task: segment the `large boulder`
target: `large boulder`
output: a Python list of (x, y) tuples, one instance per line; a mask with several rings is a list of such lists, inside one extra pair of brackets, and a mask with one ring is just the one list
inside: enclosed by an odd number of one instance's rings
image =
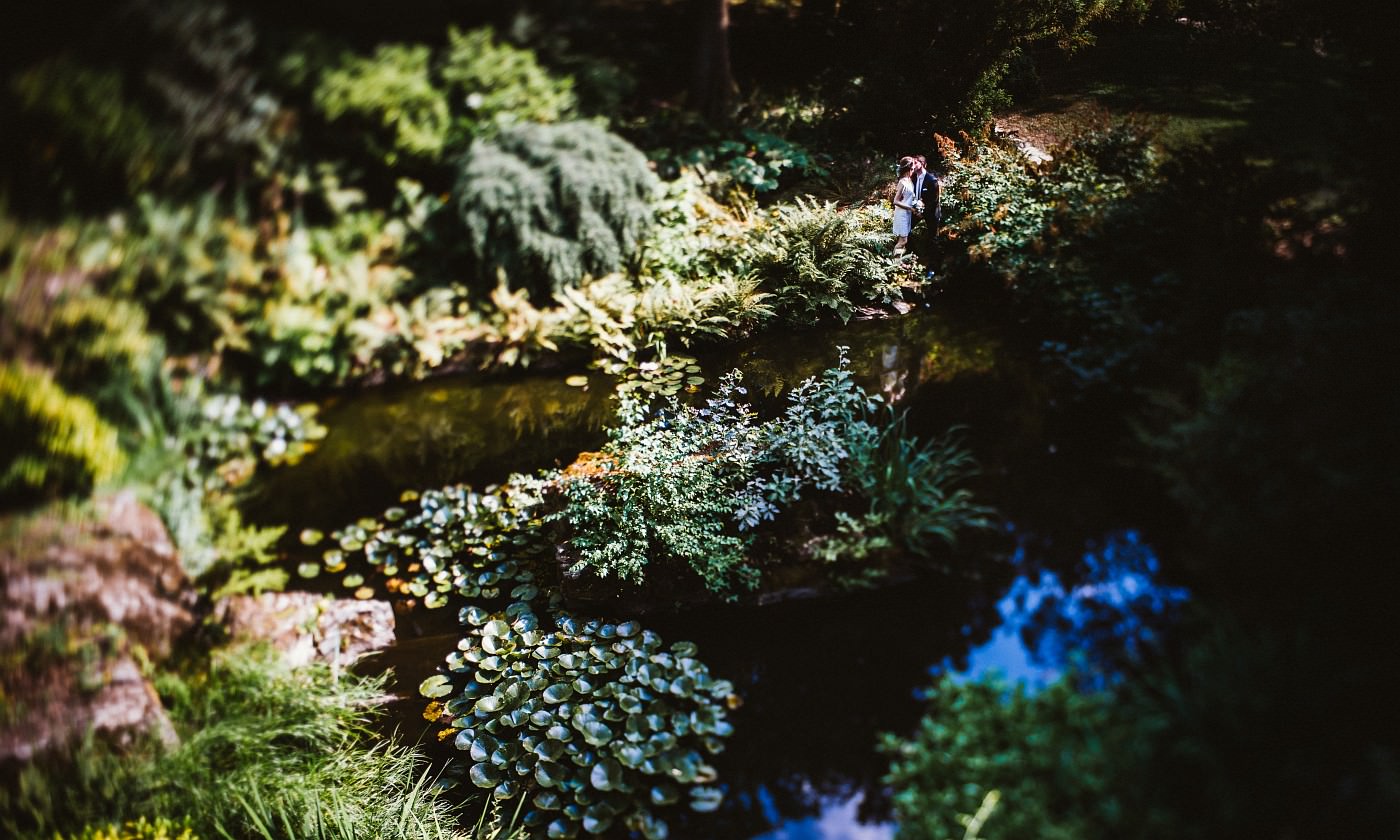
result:
[(235, 642), (265, 641), (280, 651), (295, 666), (316, 661), (327, 663), (334, 669), (345, 668), (361, 657), (391, 645), (395, 638), (395, 618), (391, 605), (386, 601), (341, 599), (304, 592), (275, 592), (256, 595), (238, 595), (224, 599), (216, 608), (216, 617)]
[(98, 501), (96, 518), (56, 509), (1, 523), (5, 536), (0, 542), (0, 646), (6, 653), (0, 672), (7, 714), (0, 718), (0, 763), (29, 760), (37, 754), (66, 747), (90, 732), (120, 744), (150, 731), (167, 740), (175, 735), (155, 692), (143, 674), (143, 662), (158, 662), (170, 655), (180, 637), (195, 625), (197, 597), (159, 517), (127, 492)]

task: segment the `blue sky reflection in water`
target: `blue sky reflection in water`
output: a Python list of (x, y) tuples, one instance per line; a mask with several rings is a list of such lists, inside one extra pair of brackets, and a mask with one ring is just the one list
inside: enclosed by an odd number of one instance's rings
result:
[[(961, 678), (977, 679), (997, 670), (1009, 681), (1039, 688), (1059, 677), (1070, 662), (1080, 660), (1094, 675), (1111, 675), (1115, 663), (1140, 656), (1144, 646), (1153, 643), (1190, 595), (1185, 588), (1167, 585), (1158, 580), (1160, 565), (1155, 552), (1134, 529), (1110, 534), (1099, 543), (1087, 546), (1080, 562), (1079, 579), (1069, 585), (1053, 570), (1025, 571), (1018, 575), (997, 605), (1003, 622), (986, 642), (969, 651), (966, 668), (955, 669), (949, 657), (931, 670), (936, 674), (948, 671)], [(1023, 570), (1028, 564), (1024, 540), (1013, 555), (1013, 563)]]
[[(948, 672), (958, 679), (978, 679), (997, 671), (1007, 680), (1035, 690), (1059, 678), (1073, 661), (1095, 680), (1112, 680), (1117, 664), (1138, 656), (1161, 635), (1190, 596), (1186, 589), (1160, 582), (1160, 564), (1155, 552), (1137, 530), (1122, 530), (1089, 543), (1076, 568), (1064, 575), (1036, 568), (1023, 538), (1011, 558), (1019, 572), (996, 605), (1001, 621), (988, 640), (969, 651), (962, 668), (949, 656), (929, 668), (932, 678)], [(824, 797), (816, 814), (783, 820), (766, 788), (759, 788), (754, 806), (764, 814), (772, 828), (755, 836), (753, 840), (886, 840), (895, 834), (892, 822), (860, 820), (861, 790), (847, 797)]]

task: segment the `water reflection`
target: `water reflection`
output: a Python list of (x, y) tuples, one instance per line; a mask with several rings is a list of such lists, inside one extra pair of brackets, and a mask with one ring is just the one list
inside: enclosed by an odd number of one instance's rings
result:
[[(760, 412), (777, 412), (788, 387), (837, 363), (837, 344), (846, 345), (856, 381), (908, 410), (910, 431), (929, 437), (961, 423), (984, 473), (978, 495), (1022, 526), (968, 541), (920, 580), (892, 589), (751, 609), (718, 606), (646, 619), (667, 640), (691, 639), (713, 673), (732, 680), (745, 703), (731, 714), (736, 734), (715, 762), (728, 793), (719, 813), (676, 815), (672, 837), (857, 838), (891, 836), (888, 794), (880, 783), (887, 762), (874, 751), (879, 733), (912, 731), (923, 710), (918, 694), (930, 681), (930, 667), (975, 678), (993, 667), (1035, 685), (1053, 678), (1073, 651), (1110, 650), (1115, 639), (1148, 641), (1186, 595), (1157, 581), (1157, 557), (1142, 531), (1156, 496), (1131, 470), (1108, 462), (1104, 441), (1118, 412), (1086, 403), (1076, 414), (1058, 408), (1018, 352), (974, 330), (955, 330), (934, 312), (894, 320), (851, 325), (835, 333), (771, 334), (700, 358), (708, 379), (738, 366)], [(595, 376), (586, 390), (568, 386), (563, 373), (498, 380), (461, 377), (351, 395), (325, 407), (322, 420), (331, 430), (320, 449), (296, 468), (273, 472), (254, 499), (255, 513), (265, 520), (329, 527), (381, 510), (404, 489), (498, 481), (511, 471), (532, 471), (598, 446), (613, 411), (610, 382)], [(405, 695), (442, 660), (453, 627), (403, 614), (399, 627), (404, 644), (379, 659), (393, 665)], [(422, 731), (421, 702), (410, 695), (400, 710), (405, 733)]]
[[(835, 600), (781, 604), (758, 609), (714, 608), (650, 620), (663, 637), (693, 639), (711, 670), (733, 681), (744, 704), (730, 714), (737, 733), (714, 762), (728, 793), (720, 812), (679, 821), (672, 829), (675, 837), (751, 837), (775, 831), (813, 831), (841, 823), (875, 825), (889, 820), (889, 802), (880, 780), (887, 764), (874, 750), (879, 732), (911, 730), (922, 711), (916, 691), (927, 683), (927, 664), (967, 652), (967, 647), (989, 637), (998, 620), (996, 597), (1006, 583), (964, 573), (931, 576), (891, 590), (851, 594)], [(976, 568), (972, 558), (960, 568)]]
[(345, 395), (323, 407), (321, 420), (329, 432), (320, 446), (297, 466), (271, 471), (259, 483), (246, 507), (256, 519), (279, 522), (293, 518), (298, 526), (332, 527), (357, 517), (378, 513), (404, 490), (436, 487), (464, 481), (482, 484), (500, 479), (512, 471), (528, 471), (563, 460), (602, 443), (604, 424), (612, 418), (611, 381), (600, 375), (592, 376), (587, 388), (571, 387), (562, 373), (501, 380), (455, 377)]
[[(598, 447), (615, 412), (611, 378), (593, 372), (585, 389), (568, 385), (565, 372), (508, 377), (456, 376), (344, 394), (322, 406), (321, 421), (329, 431), (317, 449), (297, 465), (260, 474), (244, 509), (256, 521), (331, 528), (357, 517), (376, 514), (395, 501), (402, 491), (464, 482), (482, 485), (499, 481), (513, 471), (528, 472), (572, 459), (581, 451)], [(911, 317), (853, 324), (834, 337), (823, 332), (769, 333), (749, 343), (701, 355), (704, 375), (712, 382), (736, 367), (743, 370), (750, 396), (760, 411), (777, 411), (788, 388), (838, 363), (838, 343), (847, 347), (856, 380), (866, 389), (882, 393), (898, 403), (930, 377), (944, 377), (988, 365), (996, 346), (978, 333), (954, 329), (933, 312)], [(929, 359), (949, 360), (930, 367)]]
[[(1087, 544), (1074, 578), (1045, 569), (1021, 572), (996, 606), (1002, 621), (987, 641), (971, 650), (962, 668), (946, 659), (935, 672), (946, 671), (975, 680), (995, 671), (1011, 682), (1039, 688), (1059, 678), (1071, 663), (1100, 681), (1110, 679), (1127, 663), (1140, 659), (1146, 648), (1156, 643), (1190, 597), (1186, 588), (1161, 583), (1158, 557), (1136, 529), (1110, 533)], [(1024, 539), (1017, 547), (1011, 562), (1021, 571), (1032, 565)]]

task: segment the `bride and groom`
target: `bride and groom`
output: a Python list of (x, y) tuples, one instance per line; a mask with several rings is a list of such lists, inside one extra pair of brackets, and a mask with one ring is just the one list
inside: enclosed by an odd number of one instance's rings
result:
[(898, 163), (898, 181), (893, 199), (894, 209), (893, 232), (897, 238), (894, 254), (900, 257), (905, 251), (909, 236), (916, 222), (923, 218), (932, 207), (932, 234), (941, 220), (941, 185), (937, 176), (927, 170), (926, 159), (922, 155), (902, 157)]

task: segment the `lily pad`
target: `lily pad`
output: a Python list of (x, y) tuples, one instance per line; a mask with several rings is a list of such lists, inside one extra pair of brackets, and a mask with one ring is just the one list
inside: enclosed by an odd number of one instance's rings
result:
[(419, 692), (422, 696), (430, 698), (437, 698), (446, 696), (452, 692), (452, 686), (447, 676), (438, 674), (431, 676), (421, 682), (419, 688)]
[(473, 765), (469, 773), (470, 780), (478, 787), (493, 789), (504, 780), (500, 769), (489, 763), (479, 763)]

